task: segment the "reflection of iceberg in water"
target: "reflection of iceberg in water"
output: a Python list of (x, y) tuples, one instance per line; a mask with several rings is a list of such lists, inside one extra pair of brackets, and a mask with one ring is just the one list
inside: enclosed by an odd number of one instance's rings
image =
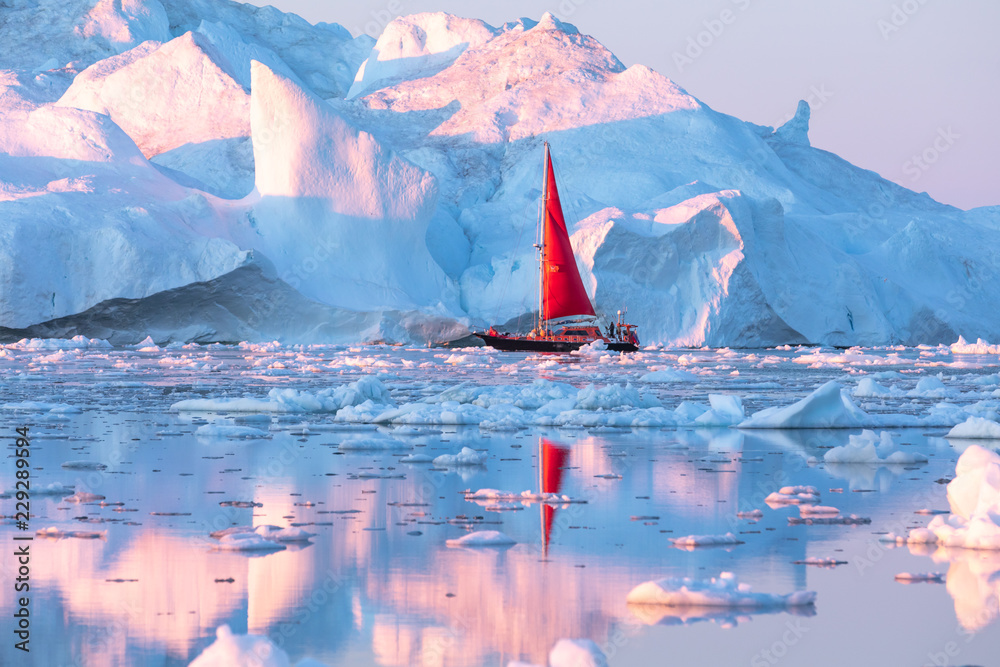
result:
[(928, 555), (937, 563), (950, 563), (946, 581), (946, 588), (954, 600), (956, 617), (963, 628), (970, 632), (977, 632), (994, 622), (1000, 615), (1000, 552), (941, 547), (935, 549), (932, 545), (909, 544), (911, 553), (918, 555)]

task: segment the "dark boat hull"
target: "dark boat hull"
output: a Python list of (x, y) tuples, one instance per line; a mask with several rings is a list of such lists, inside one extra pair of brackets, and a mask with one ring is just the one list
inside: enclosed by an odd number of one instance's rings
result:
[[(588, 342), (582, 341), (568, 341), (510, 336), (496, 336), (485, 333), (474, 333), (474, 335), (483, 340), (487, 346), (503, 351), (537, 352), (542, 353), (548, 352), (557, 353), (571, 352), (580, 348)], [(637, 346), (631, 343), (620, 341), (608, 341), (607, 346), (609, 351), (626, 352), (633, 352), (638, 350)]]

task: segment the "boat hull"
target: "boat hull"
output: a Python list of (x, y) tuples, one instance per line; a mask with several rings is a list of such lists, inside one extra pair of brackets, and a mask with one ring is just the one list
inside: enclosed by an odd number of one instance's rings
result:
[[(515, 336), (496, 336), (485, 333), (473, 333), (477, 337), (482, 339), (487, 346), (503, 351), (537, 352), (542, 353), (559, 353), (572, 352), (593, 341), (576, 341), (556, 340), (541, 338), (531, 338)], [(631, 343), (622, 341), (605, 341), (609, 351), (626, 352), (634, 352), (638, 350), (637, 346)]]

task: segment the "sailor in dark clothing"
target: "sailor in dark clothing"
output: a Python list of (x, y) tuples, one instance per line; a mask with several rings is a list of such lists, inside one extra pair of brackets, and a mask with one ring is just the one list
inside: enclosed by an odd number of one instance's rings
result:
[(616, 337), (616, 331), (614, 322), (611, 322), (608, 327), (608, 334), (609, 338), (613, 338), (612, 339)]

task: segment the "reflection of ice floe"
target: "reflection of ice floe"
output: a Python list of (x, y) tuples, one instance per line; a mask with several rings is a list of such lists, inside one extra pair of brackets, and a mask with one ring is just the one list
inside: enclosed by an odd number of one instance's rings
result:
[(466, 490), (464, 494), (466, 500), (479, 503), (512, 502), (556, 504), (586, 503), (586, 501), (576, 500), (569, 496), (556, 493), (540, 493), (527, 490), (520, 493), (484, 488), (476, 491)]
[(105, 500), (105, 496), (82, 491), (78, 491), (72, 495), (61, 499), (65, 502), (74, 503), (74, 504), (95, 502)]
[(883, 464), (903, 464), (924, 463), (928, 461), (928, 456), (918, 453), (903, 452), (897, 449), (896, 445), (890, 433), (883, 431), (877, 436), (872, 430), (865, 430), (860, 436), (850, 435), (848, 445), (833, 448), (827, 451), (824, 456), (824, 461), (828, 463), (856, 464), (860, 463)]
[(698, 580), (687, 578), (668, 578), (643, 583), (633, 588), (626, 598), (631, 612), (646, 623), (687, 623), (703, 620), (713, 620), (734, 624), (740, 612), (762, 613), (780, 611), (803, 611), (811, 615), (814, 611), (816, 593), (811, 591), (799, 591), (784, 595), (778, 594), (754, 593), (747, 584), (740, 584), (732, 573), (722, 573), (719, 577), (708, 580)]
[(61, 468), (68, 470), (84, 470), (99, 471), (107, 469), (107, 465), (101, 462), (78, 460), (68, 461), (61, 464)]

